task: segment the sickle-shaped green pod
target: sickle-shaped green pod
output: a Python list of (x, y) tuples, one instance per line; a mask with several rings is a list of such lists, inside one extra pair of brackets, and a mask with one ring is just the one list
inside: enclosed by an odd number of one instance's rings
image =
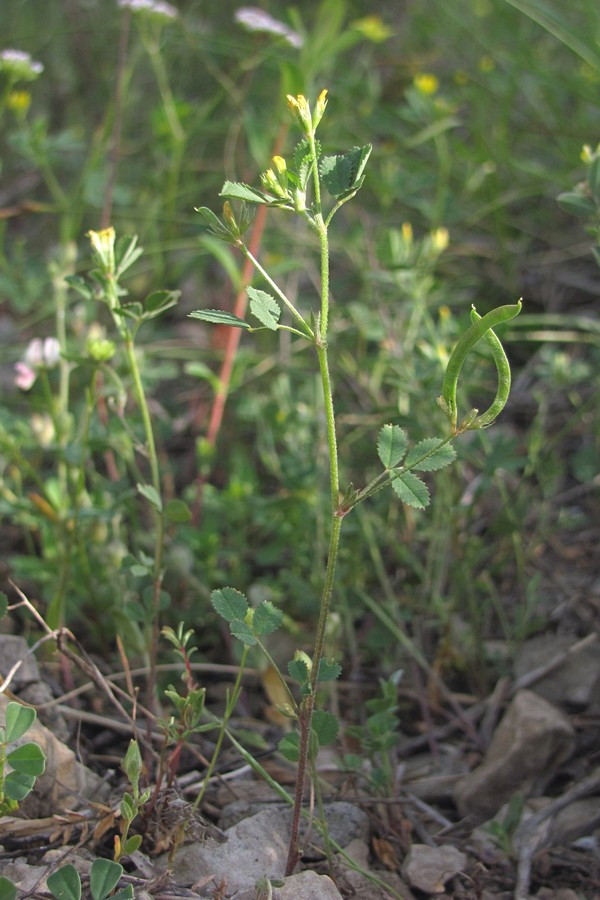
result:
[[(517, 304), (501, 306), (480, 317), (473, 307), (471, 314), (472, 324), (458, 342), (448, 362), (442, 388), (442, 394), (438, 402), (449, 418), (452, 426), (452, 432), (489, 426), (494, 421), (506, 404), (510, 390), (511, 378), (509, 362), (498, 338), (491, 329), (496, 326), (515, 317), (521, 310), (522, 302), (520, 299)], [(458, 428), (457, 387), (458, 377), (467, 356), (474, 346), (483, 336), (491, 349), (498, 374), (498, 386), (495, 399), (486, 412), (474, 418), (464, 427)]]

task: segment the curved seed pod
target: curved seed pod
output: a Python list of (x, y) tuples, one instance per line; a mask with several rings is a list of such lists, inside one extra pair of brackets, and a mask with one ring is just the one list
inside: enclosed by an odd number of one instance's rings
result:
[(515, 317), (521, 310), (522, 303), (520, 299), (517, 304), (498, 307), (480, 318), (474, 310), (475, 319), (472, 324), (458, 342), (447, 365), (442, 387), (441, 405), (446, 411), (451, 422), (453, 434), (457, 432), (458, 411), (456, 398), (458, 377), (467, 356), (477, 342), (485, 336), (492, 350), (494, 359), (498, 372), (498, 390), (495, 398), (488, 410), (470, 423), (470, 427), (483, 427), (492, 423), (506, 403), (510, 386), (510, 370), (507, 358), (498, 338), (490, 329)]

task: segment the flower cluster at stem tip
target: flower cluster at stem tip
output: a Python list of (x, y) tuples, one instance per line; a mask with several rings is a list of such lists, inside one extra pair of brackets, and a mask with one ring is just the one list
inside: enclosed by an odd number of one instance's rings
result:
[(44, 66), (40, 62), (33, 60), (29, 54), (24, 51), (13, 49), (7, 49), (0, 52), (0, 71), (6, 74), (11, 79), (15, 81), (19, 80), (28, 81), (34, 80), (43, 72)]
[(287, 99), (288, 107), (293, 114), (304, 133), (309, 137), (313, 137), (317, 127), (323, 116), (327, 103), (327, 97), (328, 91), (325, 89), (321, 91), (317, 100), (314, 113), (311, 113), (309, 102), (304, 95), (300, 94), (295, 97), (288, 94)]

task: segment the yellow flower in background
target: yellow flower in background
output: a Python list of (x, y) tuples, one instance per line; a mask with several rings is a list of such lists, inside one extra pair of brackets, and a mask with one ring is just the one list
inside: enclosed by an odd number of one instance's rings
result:
[(431, 233), (431, 239), (433, 248), (436, 252), (441, 253), (448, 247), (449, 239), (449, 233), (447, 228), (443, 227), (439, 227)]
[(480, 71), (485, 73), (493, 71), (496, 68), (494, 59), (490, 55), (485, 55), (480, 58), (478, 64)]
[(28, 91), (22, 90), (13, 90), (7, 95), (6, 104), (8, 108), (17, 113), (23, 115), (28, 111), (31, 103), (31, 95)]
[(389, 27), (378, 15), (371, 15), (357, 20), (352, 23), (352, 27), (356, 30), (360, 31), (364, 37), (374, 43), (380, 43), (389, 39), (394, 33)]
[(439, 88), (439, 80), (433, 73), (421, 73), (416, 75), (413, 81), (415, 88), (422, 94), (426, 96), (430, 96), (436, 93)]

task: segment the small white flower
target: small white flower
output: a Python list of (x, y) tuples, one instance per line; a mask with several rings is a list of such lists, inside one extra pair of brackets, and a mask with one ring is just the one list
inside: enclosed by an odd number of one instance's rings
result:
[(177, 9), (171, 4), (162, 0), (118, 0), (119, 7), (129, 9), (134, 13), (138, 13), (146, 14), (164, 19), (172, 20), (177, 18), (179, 14)]
[(33, 60), (29, 54), (24, 51), (13, 49), (8, 49), (0, 52), (0, 71), (4, 71), (15, 80), (20, 80), (31, 81), (38, 77), (43, 71), (44, 67), (40, 62)]
[(251, 31), (258, 31), (272, 34), (283, 37), (290, 45), (296, 48), (301, 48), (303, 44), (303, 40), (301, 36), (282, 22), (277, 20), (260, 8), (254, 7), (242, 7), (236, 11), (234, 18), (240, 24)]
[(58, 362), (60, 358), (60, 345), (57, 339), (53, 337), (48, 337), (43, 340), (39, 338), (35, 338), (31, 340), (25, 352), (23, 363), (16, 365), (23, 365), (27, 368), (34, 369), (43, 367), (48, 368), (54, 367)]

